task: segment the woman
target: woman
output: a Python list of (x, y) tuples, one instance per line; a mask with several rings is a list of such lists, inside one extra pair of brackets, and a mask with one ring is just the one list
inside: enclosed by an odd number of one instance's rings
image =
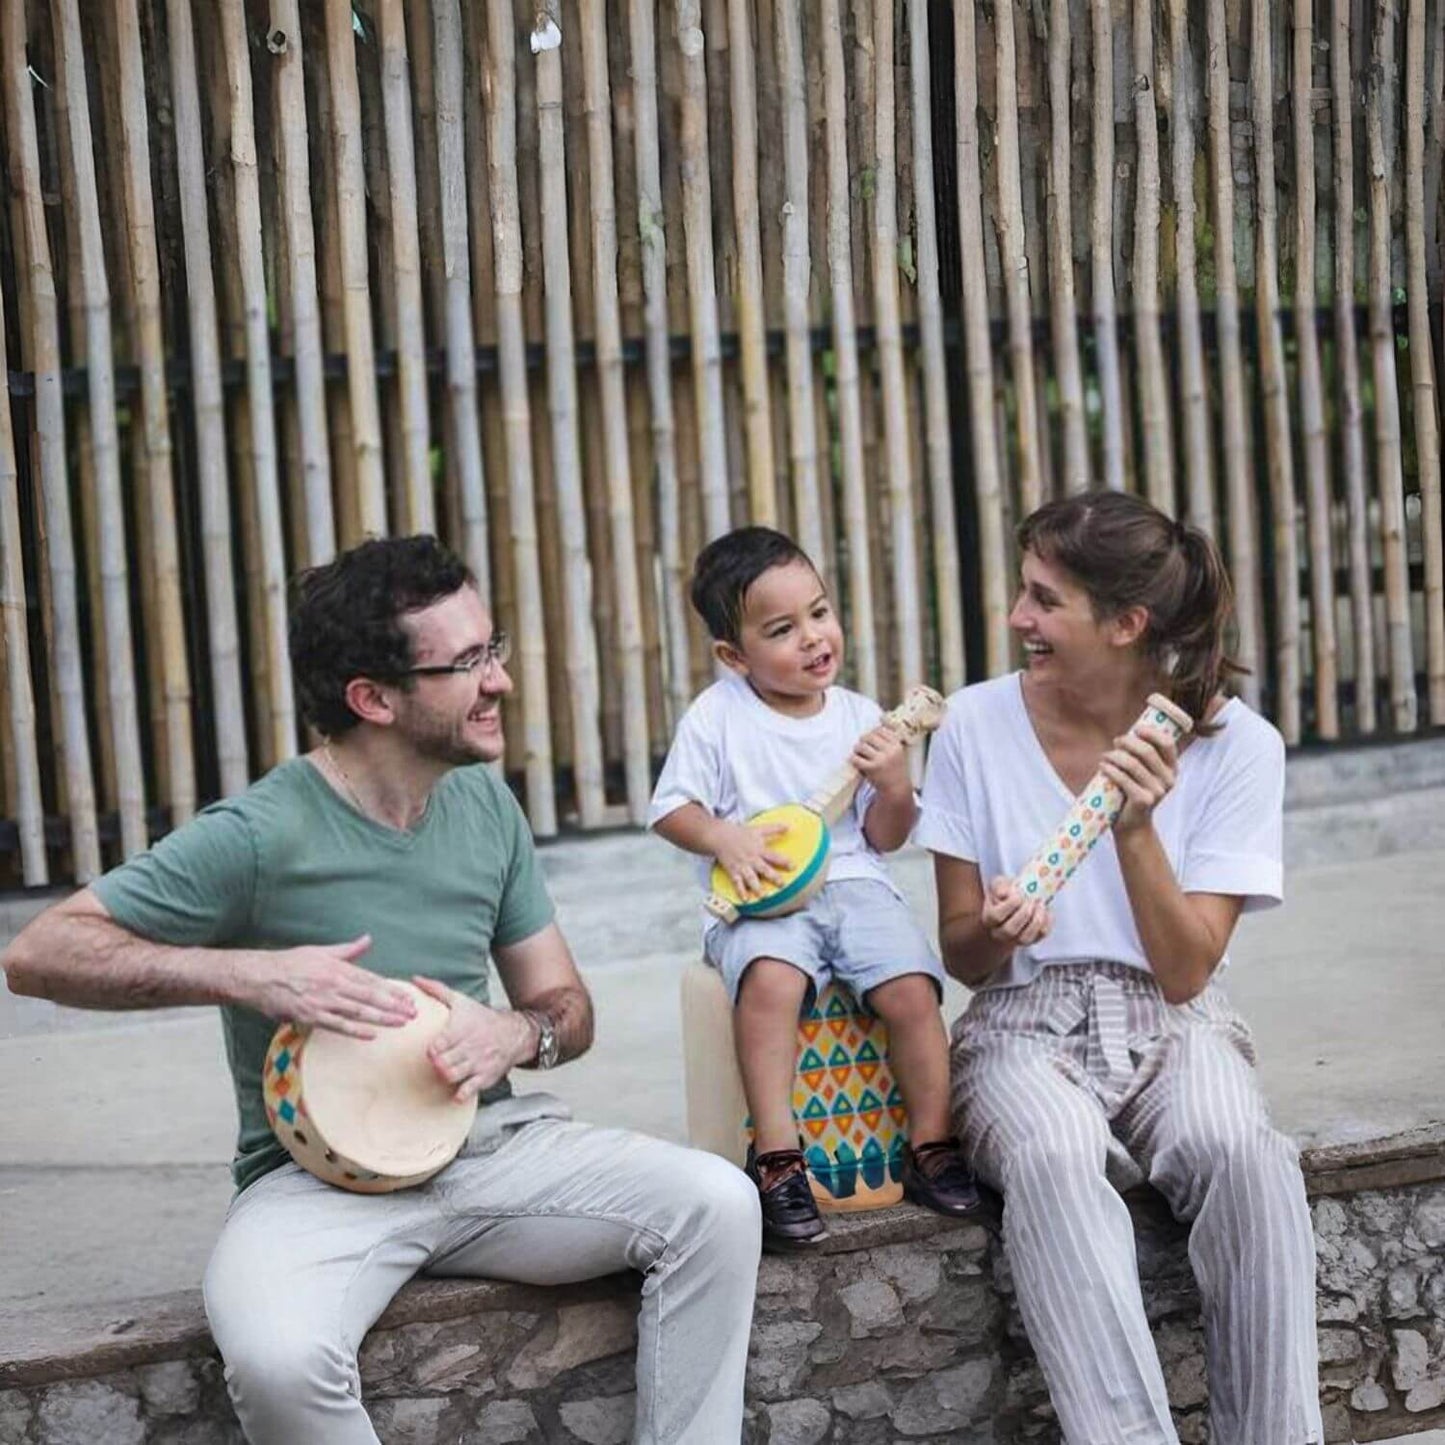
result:
[[(1140, 1294), (1130, 1214), (1105, 1172), (1130, 1156), (1191, 1226), (1190, 1257), (1203, 1300), (1215, 1445), (1301, 1445), (1322, 1440), (1317, 1381), (1313, 1238), (1295, 1146), (1270, 1126), (1254, 1076), (1251, 1037), (1214, 980), (1241, 910), (1280, 902), (1283, 745), (1275, 729), (1222, 688), (1237, 667), (1223, 651), (1231, 588), (1212, 540), (1132, 496), (1105, 492), (1049, 503), (1019, 527), (1023, 587), (1009, 619), (1027, 657), (1024, 670), (958, 692), (930, 752), (918, 840), (935, 853), (940, 942), (948, 970), (976, 993), (953, 1033), (953, 1107), (970, 1163), (1005, 1195), (1004, 1233), (1022, 1312), (1068, 1442), (1177, 1442)], [(1120, 817), (1052, 904), (1025, 899), (1011, 881), (1099, 767), (1126, 797)], [(1181, 749), (1158, 730), (1126, 735), (1153, 690), (1169, 694), (1197, 723)]]

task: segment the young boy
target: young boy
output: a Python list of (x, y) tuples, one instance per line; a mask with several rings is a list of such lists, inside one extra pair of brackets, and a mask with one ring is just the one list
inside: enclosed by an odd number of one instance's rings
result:
[(796, 543), (772, 529), (745, 526), (712, 542), (696, 560), (690, 592), (727, 674), (700, 695), (682, 718), (652, 800), (648, 822), (660, 836), (702, 859), (703, 880), (715, 858), (745, 897), (780, 879), (787, 861), (769, 846), (775, 833), (743, 823), (765, 807), (801, 801), (849, 759), (864, 778), (852, 806), (833, 828), (828, 883), (806, 909), (783, 918), (708, 922), (705, 955), (720, 970), (734, 1005), (737, 1054), (756, 1137), (746, 1168), (761, 1192), (765, 1247), (804, 1248), (825, 1232), (808, 1184), (791, 1105), (798, 1017), (808, 995), (835, 976), (868, 1002), (889, 1026), (892, 1068), (908, 1109), (911, 1139), (902, 1165), (905, 1197), (942, 1213), (961, 1217), (986, 1211), (950, 1132), (948, 1050), (939, 1007), (943, 975), (940, 964), (885, 870), (881, 856), (906, 842), (918, 814), (904, 744), (881, 722), (878, 704), (836, 684), (844, 655), (840, 624), (817, 571)]

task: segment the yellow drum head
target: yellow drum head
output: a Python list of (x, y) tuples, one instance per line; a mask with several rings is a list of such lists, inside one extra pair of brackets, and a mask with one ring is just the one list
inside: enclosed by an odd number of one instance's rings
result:
[(827, 824), (819, 814), (800, 804), (785, 804), (759, 812), (747, 821), (749, 826), (786, 825), (788, 831), (769, 840), (770, 849), (786, 857), (789, 863), (785, 882), (754, 898), (742, 898), (723, 868), (715, 863), (711, 875), (711, 886), (714, 893), (733, 905), (740, 916), (764, 916), (784, 911), (806, 899), (826, 864), (830, 839)]

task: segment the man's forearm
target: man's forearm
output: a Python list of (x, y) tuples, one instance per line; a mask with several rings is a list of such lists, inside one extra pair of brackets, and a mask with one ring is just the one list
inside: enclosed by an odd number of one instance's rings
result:
[(63, 904), (39, 916), (17, 936), (0, 958), (10, 989), (17, 994), (44, 998), (67, 1006), (92, 1009), (125, 1010), (188, 1005), (210, 1005), (234, 1001), (239, 955), (229, 951), (158, 944), (138, 937), (102, 913), (81, 911)]
[[(551, 1021), (558, 1040), (558, 1063), (581, 1056), (592, 1046), (594, 1030), (594, 1016), (590, 997), (585, 989), (563, 986), (548, 991), (517, 1006), (521, 1010), (544, 1012)], [(531, 1054), (519, 1063), (523, 1067), (535, 1067), (536, 1045), (534, 1041)]]

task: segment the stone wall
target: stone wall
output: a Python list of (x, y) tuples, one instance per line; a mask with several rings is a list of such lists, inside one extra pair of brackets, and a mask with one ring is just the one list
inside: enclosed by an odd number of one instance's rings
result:
[[(818, 1256), (766, 1259), (761, 1269), (748, 1384), (748, 1440), (759, 1445), (879, 1445), (900, 1440), (977, 1442), (998, 1445), (1058, 1439), (1054, 1416), (1020, 1321), (1003, 1251), (978, 1228), (949, 1226), (913, 1208), (841, 1220)], [(527, 1445), (541, 1441), (617, 1445), (631, 1438), (636, 1280), (620, 1277), (555, 1292), (481, 1282), (423, 1281), (405, 1290), (368, 1338), (362, 1356), (363, 1385), (381, 1438), (390, 1445)], [(1330, 1441), (1369, 1440), (1445, 1424), (1445, 1129), (1387, 1143), (1317, 1151), (1306, 1158), (1318, 1252), (1322, 1400)], [(141, 1302), (131, 1314), (104, 1319), (26, 1315), (0, 1319), (0, 1445), (226, 1445), (240, 1441), (196, 1296)], [(1183, 1442), (1205, 1440), (1207, 1405), (1197, 1296), (1187, 1264), (1184, 1232), (1152, 1194), (1133, 1196), (1146, 1300)]]

